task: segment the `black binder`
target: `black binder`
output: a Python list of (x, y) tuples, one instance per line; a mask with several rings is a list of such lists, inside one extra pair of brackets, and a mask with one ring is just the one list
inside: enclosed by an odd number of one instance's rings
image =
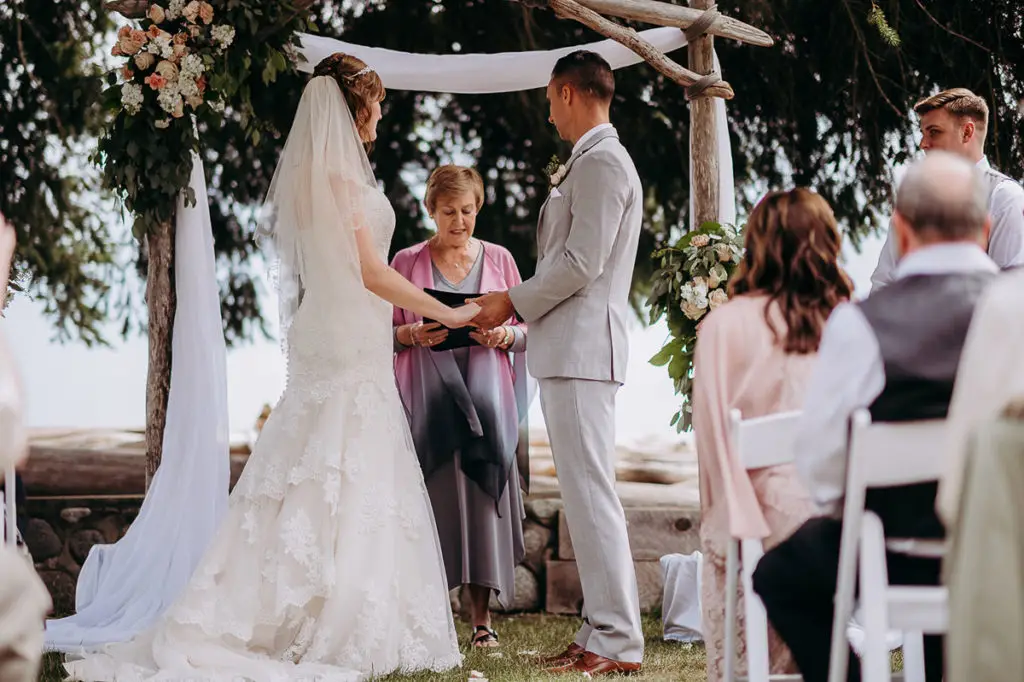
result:
[[(449, 332), (447, 338), (442, 342), (429, 348), (436, 352), (451, 350), (457, 348), (481, 345), (470, 337), (470, 332), (475, 329), (470, 326), (455, 329), (447, 328)], [(480, 297), (480, 293), (472, 293), (441, 291), (425, 287), (424, 292), (441, 302), (453, 308), (459, 307), (465, 304), (466, 300)], [(424, 317), (423, 324), (431, 324), (437, 321)]]

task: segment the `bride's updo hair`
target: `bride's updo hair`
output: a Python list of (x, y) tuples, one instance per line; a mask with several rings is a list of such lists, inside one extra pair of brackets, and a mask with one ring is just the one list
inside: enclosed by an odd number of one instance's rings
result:
[(349, 107), (358, 130), (362, 132), (370, 120), (372, 103), (383, 101), (386, 91), (377, 73), (371, 69), (361, 60), (351, 55), (337, 52), (321, 60), (314, 69), (314, 76), (328, 76), (334, 78), (338, 84)]

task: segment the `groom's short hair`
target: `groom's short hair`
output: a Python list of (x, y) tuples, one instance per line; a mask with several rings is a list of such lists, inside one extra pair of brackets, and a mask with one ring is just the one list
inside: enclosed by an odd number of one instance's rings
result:
[(552, 72), (552, 79), (558, 81), (562, 84), (569, 84), (576, 90), (602, 103), (610, 103), (613, 98), (615, 90), (614, 76), (611, 67), (605, 59), (595, 52), (584, 50), (578, 50), (564, 56), (557, 61)]

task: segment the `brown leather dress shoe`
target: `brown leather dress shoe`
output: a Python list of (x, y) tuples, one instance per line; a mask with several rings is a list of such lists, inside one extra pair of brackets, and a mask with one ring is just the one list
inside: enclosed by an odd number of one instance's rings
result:
[(549, 666), (561, 666), (570, 663), (583, 656), (585, 650), (573, 641), (564, 651), (556, 655), (544, 657), (540, 657), (540, 663)]
[(592, 676), (601, 675), (628, 675), (641, 672), (641, 663), (622, 662), (600, 656), (592, 652), (586, 651), (583, 655), (578, 657), (573, 661), (546, 669), (550, 673), (573, 672), (587, 673)]

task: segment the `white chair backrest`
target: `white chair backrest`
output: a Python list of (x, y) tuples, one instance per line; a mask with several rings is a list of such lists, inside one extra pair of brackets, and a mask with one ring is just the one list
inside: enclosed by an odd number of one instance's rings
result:
[(857, 552), (865, 506), (866, 489), (873, 487), (887, 487), (936, 481), (943, 473), (946, 426), (945, 420), (926, 420), (897, 423), (872, 423), (869, 411), (861, 408), (852, 416), (850, 433), (839, 565), (830, 657), (829, 682), (841, 682), (846, 680), (848, 648), (846, 637), (846, 625), (852, 615), (855, 591)]
[(798, 421), (801, 413), (797, 411), (779, 413), (743, 420), (741, 411), (733, 408), (730, 412), (730, 428), (733, 447), (745, 469), (754, 469), (790, 463), (794, 460), (794, 448)]
[(945, 439), (945, 420), (927, 420), (897, 423), (872, 423), (868, 410), (860, 410), (853, 416), (850, 443), (848, 486), (887, 487), (932, 481), (940, 479), (944, 469)]

